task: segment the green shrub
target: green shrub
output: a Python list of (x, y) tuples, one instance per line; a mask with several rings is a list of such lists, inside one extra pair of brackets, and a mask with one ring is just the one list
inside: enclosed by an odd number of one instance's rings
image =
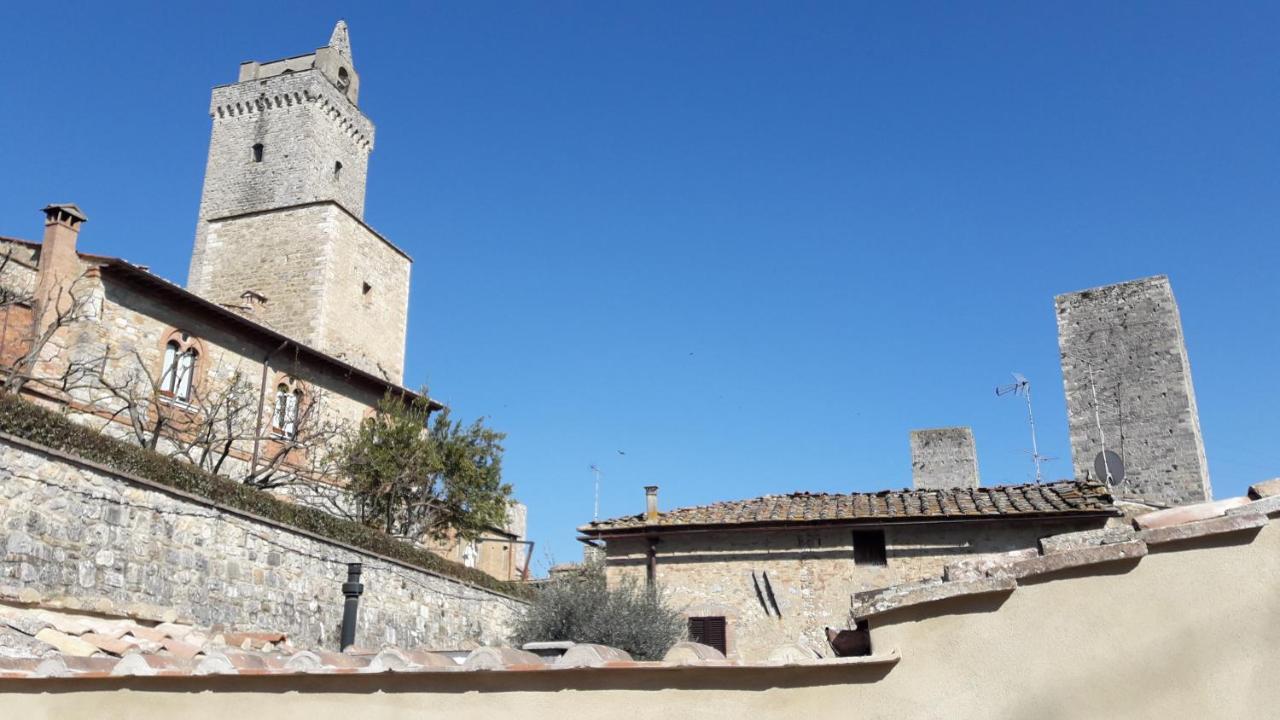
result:
[(515, 632), (516, 644), (539, 641), (567, 641), (601, 644), (625, 650), (636, 660), (659, 660), (685, 633), (685, 621), (680, 613), (668, 606), (660, 591), (652, 590), (627, 579), (609, 588), (602, 565), (598, 562), (586, 565), (579, 573), (569, 573), (553, 578), (539, 590), (528, 610), (518, 622)]
[(61, 414), (36, 405), (11, 394), (0, 393), (0, 431), (98, 463), (119, 472), (133, 475), (204, 498), (224, 506), (248, 512), (339, 542), (391, 558), (419, 568), (491, 590), (527, 599), (531, 594), (526, 586), (496, 579), (476, 569), (467, 567), (353, 521), (343, 520), (318, 509), (286, 502), (266, 492), (210, 473), (195, 466), (110, 437), (73, 421)]

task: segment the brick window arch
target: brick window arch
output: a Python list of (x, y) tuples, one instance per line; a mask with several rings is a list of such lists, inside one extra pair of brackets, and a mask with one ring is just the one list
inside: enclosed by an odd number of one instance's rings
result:
[(198, 384), (204, 357), (203, 347), (199, 340), (186, 331), (180, 330), (173, 330), (164, 337), (162, 344), (162, 358), (158, 387), (159, 395), (185, 402), (191, 400)]

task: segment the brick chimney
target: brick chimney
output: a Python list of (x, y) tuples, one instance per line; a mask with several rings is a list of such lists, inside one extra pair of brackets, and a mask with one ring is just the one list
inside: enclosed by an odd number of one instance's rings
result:
[(658, 497), (657, 499), (658, 485), (645, 486), (646, 500), (645, 522), (656, 522), (659, 514), (658, 509)]
[(71, 301), (70, 287), (82, 273), (76, 249), (80, 225), (88, 219), (75, 204), (53, 204), (42, 209), (46, 217), (43, 239), (39, 258), (34, 302), (37, 321), (37, 333), (42, 332), (54, 319), (58, 311), (69, 309)]

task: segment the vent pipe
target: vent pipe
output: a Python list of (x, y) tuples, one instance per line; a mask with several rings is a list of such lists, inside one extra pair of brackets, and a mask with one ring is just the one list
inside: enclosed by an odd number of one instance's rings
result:
[(357, 562), (347, 564), (348, 574), (347, 580), (342, 586), (342, 592), (345, 598), (344, 609), (341, 632), (340, 650), (344, 651), (354, 645), (359, 599), (364, 589), (360, 581), (362, 569), (362, 564)]

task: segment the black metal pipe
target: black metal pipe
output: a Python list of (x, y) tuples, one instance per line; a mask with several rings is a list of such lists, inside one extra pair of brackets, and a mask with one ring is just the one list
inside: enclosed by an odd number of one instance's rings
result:
[(345, 598), (343, 619), (342, 621), (340, 650), (345, 650), (355, 644), (355, 634), (359, 600), (364, 588), (360, 581), (362, 569), (362, 564), (357, 562), (347, 564), (348, 574), (347, 580), (342, 586), (342, 592)]

